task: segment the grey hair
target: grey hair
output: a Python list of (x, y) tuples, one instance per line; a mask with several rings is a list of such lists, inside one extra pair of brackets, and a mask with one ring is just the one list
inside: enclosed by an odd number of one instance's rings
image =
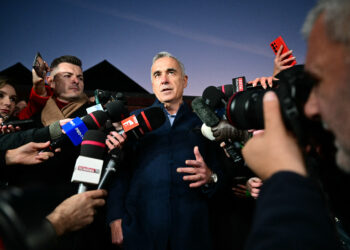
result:
[[(153, 67), (154, 62), (159, 59), (164, 57), (168, 57), (173, 59), (176, 60), (179, 65), (181, 69), (181, 74), (183, 78), (185, 75), (185, 68), (182, 62), (181, 62), (174, 56), (170, 53), (165, 51), (163, 51), (158, 53), (153, 57), (152, 64)], [(151, 80), (152, 78), (152, 71), (151, 73)]]
[(307, 40), (309, 35), (316, 20), (324, 13), (324, 22), (326, 29), (328, 35), (331, 40), (349, 45), (350, 39), (350, 0), (319, 0), (315, 7), (310, 11), (308, 15), (302, 28), (302, 33)]

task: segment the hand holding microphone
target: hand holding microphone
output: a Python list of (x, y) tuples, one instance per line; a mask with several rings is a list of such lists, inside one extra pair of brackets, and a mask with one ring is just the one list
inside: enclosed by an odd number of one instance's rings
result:
[(96, 185), (99, 183), (102, 171), (103, 164), (103, 160), (105, 155), (105, 148), (106, 148), (104, 143), (105, 139), (105, 135), (103, 132), (96, 130), (89, 130), (84, 134), (84, 139), (81, 146), (81, 151), (75, 165), (73, 175), (71, 181), (74, 182), (80, 183), (79, 186), (78, 193), (86, 192), (87, 188), (87, 185)]
[(249, 139), (249, 135), (248, 131), (244, 130), (241, 130), (237, 129), (230, 124), (227, 120), (221, 120), (217, 125), (211, 128), (213, 136), (215, 137), (215, 140), (221, 142), (227, 140), (243, 142), (245, 142)]

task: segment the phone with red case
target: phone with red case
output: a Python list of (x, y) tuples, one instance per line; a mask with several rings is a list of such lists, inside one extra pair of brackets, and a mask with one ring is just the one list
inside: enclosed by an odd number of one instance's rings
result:
[[(283, 45), (283, 49), (282, 50), (281, 55), (289, 51), (289, 50), (286, 44), (280, 35), (279, 37), (274, 40), (274, 41), (270, 43), (270, 45), (275, 54), (276, 55), (279, 50), (281, 46), (282, 45)], [(294, 60), (290, 62), (286, 65), (293, 65), (297, 64), (296, 60)], [(293, 55), (292, 54), (287, 57), (289, 58), (293, 57)]]

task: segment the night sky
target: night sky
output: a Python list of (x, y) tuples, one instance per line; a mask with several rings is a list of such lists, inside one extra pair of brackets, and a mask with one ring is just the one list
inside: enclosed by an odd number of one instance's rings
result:
[(3, 0), (1, 4), (0, 28), (1, 34), (0, 71), (18, 62), (30, 69), (36, 52), (39, 51), (49, 64), (56, 57), (67, 54), (75, 55), (81, 59), (85, 70), (106, 59), (151, 93), (150, 73), (151, 61), (156, 52), (167, 51), (178, 57), (184, 64), (190, 81), (184, 95), (200, 95), (207, 86), (213, 85), (230, 84), (234, 77), (245, 76), (248, 81), (260, 76), (272, 75), (274, 54), (269, 45), (275, 38), (281, 35), (297, 59), (298, 63), (304, 63), (306, 44), (300, 32), (307, 13), (317, 0), (237, 0), (187, 1), (183, 0), (171, 1), (144, 1), (138, 0), (116, 1), (71, 0), (47, 1), (17, 1)]

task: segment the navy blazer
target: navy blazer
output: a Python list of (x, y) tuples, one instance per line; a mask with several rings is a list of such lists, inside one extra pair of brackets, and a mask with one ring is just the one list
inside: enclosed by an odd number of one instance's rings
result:
[[(222, 175), (215, 157), (212, 143), (194, 129), (202, 125), (200, 119), (194, 114), (186, 103), (182, 104), (171, 127), (165, 108), (157, 100), (151, 107), (161, 107), (166, 115), (166, 122), (159, 128), (147, 134), (132, 144), (131, 157), (126, 161), (128, 162), (117, 174), (109, 193), (107, 204), (107, 219), (109, 223), (122, 217), (122, 224), (124, 240), (123, 247), (127, 249), (165, 249), (169, 246), (173, 249), (202, 249), (212, 249), (208, 220), (208, 195), (214, 192), (219, 184), (214, 184), (212, 188), (189, 188), (189, 182), (182, 180), (184, 175), (176, 172), (177, 167), (185, 167), (185, 160), (196, 159), (193, 152), (194, 146), (199, 146), (199, 150), (209, 167), (218, 174), (220, 180)], [(139, 109), (135, 114), (141, 113)]]

